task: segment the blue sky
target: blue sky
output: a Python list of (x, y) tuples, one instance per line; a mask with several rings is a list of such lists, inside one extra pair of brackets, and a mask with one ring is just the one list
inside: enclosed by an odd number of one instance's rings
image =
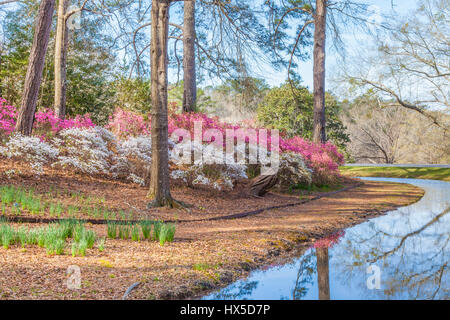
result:
[[(406, 14), (417, 7), (417, 2), (413, 0), (363, 0), (358, 2), (369, 4), (374, 14), (372, 21), (376, 21), (376, 16), (375, 15), (378, 9), (381, 15), (388, 15), (401, 16)], [(350, 53), (357, 51), (362, 42), (366, 45), (370, 45), (370, 37), (366, 34), (361, 34), (357, 35), (348, 33), (342, 36), (345, 42), (346, 50)], [(278, 71), (275, 70), (268, 65), (264, 67), (265, 72), (264, 75), (259, 75), (265, 78), (268, 84), (272, 86), (278, 86), (286, 80), (286, 70)], [(313, 85), (313, 68), (312, 59), (308, 60), (309, 61), (300, 62), (297, 71), (301, 76), (303, 80), (303, 84), (312, 89)], [(332, 50), (327, 50), (326, 60), (327, 80), (327, 87), (329, 87), (330, 81), (333, 75), (333, 72), (341, 67), (339, 58), (337, 53)], [(312, 55), (312, 47), (308, 49)], [(391, 6), (391, 1), (394, 3), (394, 7)]]

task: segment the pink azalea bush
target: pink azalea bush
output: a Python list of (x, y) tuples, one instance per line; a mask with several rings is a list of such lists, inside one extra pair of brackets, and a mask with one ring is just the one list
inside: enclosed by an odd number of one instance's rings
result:
[(34, 134), (41, 136), (44, 139), (61, 131), (61, 130), (75, 128), (88, 128), (95, 127), (88, 113), (82, 116), (78, 115), (74, 118), (61, 119), (57, 117), (54, 111), (49, 109), (46, 109), (35, 114), (34, 129), (33, 128)]
[(297, 136), (289, 139), (284, 139), (280, 138), (280, 146), (281, 152), (285, 152), (289, 151), (301, 154), (304, 158), (307, 164), (313, 171), (313, 182), (320, 185), (327, 184), (334, 184), (339, 176), (338, 166), (344, 164), (344, 156), (338, 152), (337, 147), (330, 142), (323, 144), (316, 144)]
[[(280, 132), (279, 143), (279, 150), (284, 158), (291, 157), (296, 154), (302, 157), (307, 167), (312, 170), (312, 182), (319, 185), (335, 183), (339, 175), (338, 166), (344, 163), (343, 155), (339, 153), (335, 145), (330, 142), (323, 144), (316, 144), (297, 136), (292, 138), (284, 138)], [(245, 128), (255, 129), (255, 134), (259, 131), (254, 122), (250, 121), (236, 125), (220, 121), (218, 117), (210, 117), (203, 113), (188, 113), (178, 114), (174, 105), (169, 105), (168, 130), (170, 136), (178, 129), (184, 129), (190, 132), (192, 138), (194, 133), (194, 125), (197, 121), (202, 123), (203, 141), (214, 142), (220, 148), (225, 147), (225, 138), (221, 141), (215, 141), (215, 136), (208, 136), (207, 129), (213, 129), (224, 138), (227, 130), (234, 130), (235, 135), (246, 142), (255, 145), (260, 140), (258, 135), (247, 137)], [(59, 119), (52, 110), (48, 109), (36, 113), (34, 125), (33, 135), (40, 137), (41, 141), (48, 141), (63, 130), (70, 129), (89, 129), (95, 126), (88, 114), (82, 116), (78, 115), (74, 118)], [(151, 136), (151, 118), (118, 108), (114, 112), (105, 128), (109, 130), (123, 143), (132, 137)], [(11, 135), (15, 126), (17, 114), (16, 108), (7, 104), (5, 100), (0, 97), (0, 138)], [(270, 132), (268, 132), (267, 142), (270, 150), (274, 149), (276, 145), (271, 142)]]
[[(344, 159), (343, 155), (339, 153), (335, 145), (330, 142), (323, 144), (316, 144), (297, 136), (292, 138), (287, 139), (280, 136), (279, 143), (279, 151), (282, 153), (289, 152), (299, 154), (303, 157), (308, 167), (313, 170), (313, 182), (319, 185), (335, 183), (339, 176), (338, 166), (344, 164)], [(169, 137), (177, 128), (182, 128), (189, 131), (192, 137), (194, 132), (194, 123), (198, 121), (202, 122), (203, 141), (213, 142), (216, 138), (205, 136), (206, 130), (211, 129), (217, 130), (225, 137), (227, 129), (231, 129), (238, 133), (237, 129), (253, 128), (257, 130), (252, 122), (248, 121), (240, 125), (235, 125), (220, 121), (218, 117), (210, 117), (203, 113), (189, 113), (177, 114), (170, 108), (168, 123), (168, 127)], [(150, 120), (145, 121), (143, 117), (132, 112), (117, 109), (113, 115), (107, 127), (112, 129), (120, 138), (126, 138), (130, 136), (149, 135), (151, 130)], [(267, 137), (269, 148), (272, 148), (270, 133)], [(244, 140), (248, 143), (252, 139), (246, 136)], [(252, 142), (259, 142), (259, 136)], [(241, 134), (245, 134), (244, 130)], [(225, 144), (225, 140), (221, 143)]]
[(117, 136), (121, 139), (126, 139), (130, 137), (135, 137), (141, 135), (150, 135), (150, 121), (145, 121), (143, 117), (133, 112), (124, 110), (118, 107), (114, 112), (112, 116), (109, 117), (109, 122), (106, 127), (106, 128), (110, 130)]
[[(42, 111), (36, 112), (33, 130), (34, 135), (41, 136), (41, 139), (44, 139), (51, 135), (54, 135), (62, 130), (72, 128), (90, 128), (95, 126), (88, 113), (82, 116), (78, 115), (74, 118), (59, 119), (52, 109), (46, 109)], [(15, 107), (7, 104), (6, 100), (0, 97), (0, 136), (9, 136), (13, 131), (16, 123), (17, 115), (17, 111)]]
[(16, 108), (8, 104), (5, 99), (4, 99), (0, 97), (0, 138), (3, 136), (7, 136), (11, 134), (13, 131), (16, 123), (16, 119), (17, 115)]

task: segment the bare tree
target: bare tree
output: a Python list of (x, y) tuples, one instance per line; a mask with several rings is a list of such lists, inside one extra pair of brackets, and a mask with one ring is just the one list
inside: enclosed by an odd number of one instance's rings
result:
[[(447, 163), (450, 158), (450, 141), (448, 132), (441, 127), (434, 125), (434, 121), (421, 115), (415, 111), (398, 106), (390, 106), (390, 101), (377, 100), (368, 93), (344, 105), (341, 116), (350, 137), (351, 142), (347, 145), (347, 149), (353, 159), (358, 162), (385, 163)], [(450, 116), (442, 112), (435, 111), (431, 114), (438, 122), (448, 126), (450, 122)]]
[(313, 67), (314, 87), (314, 108), (313, 131), (313, 141), (316, 143), (325, 143), (327, 139), (325, 130), (326, 126), (325, 111), (325, 50), (326, 28), (326, 18), (327, 0), (316, 0), (316, 11), (314, 17), (314, 51), (313, 56), (314, 63)]
[(98, 14), (104, 14), (100, 11), (109, 11), (108, 4), (102, 2), (97, 6), (93, 7), (98, 9), (87, 8), (88, 0), (84, 0), (78, 8), (68, 11), (69, 5), (71, 0), (61, 0), (58, 2), (57, 19), (57, 24), (55, 38), (54, 73), (55, 71), (54, 87), (55, 91), (54, 96), (54, 107), (55, 113), (60, 119), (64, 119), (66, 115), (66, 96), (67, 86), (66, 82), (67, 66), (67, 59), (69, 44), (69, 35), (68, 24), (70, 17), (83, 11), (89, 11)]
[(57, 26), (55, 38), (54, 72), (55, 76), (54, 81), (54, 88), (55, 92), (54, 97), (54, 109), (56, 114), (60, 119), (64, 119), (66, 112), (66, 65), (67, 61), (68, 37), (68, 27), (66, 21), (66, 16), (69, 0), (59, 0), (57, 12)]
[(385, 163), (395, 163), (401, 158), (400, 149), (400, 139), (403, 133), (406, 123), (404, 110), (397, 108), (393, 110), (388, 108), (380, 108), (379, 104), (376, 100), (364, 97), (355, 100), (347, 110), (343, 120), (349, 133), (351, 142), (348, 146), (349, 151), (352, 157), (358, 162)]
[(196, 33), (195, 32), (195, 0), (185, 1), (184, 6), (184, 16), (183, 39), (183, 73), (184, 81), (183, 104), (183, 112), (191, 112), (195, 110), (196, 100), (196, 93), (197, 89), (196, 85), (195, 42)]
[(50, 33), (51, 26), (55, 3), (55, 0), (41, 0), (39, 10), (37, 15), (33, 42), (31, 50), (27, 72), (25, 80), (24, 91), (22, 99), (21, 107), (19, 111), (16, 126), (16, 131), (26, 135), (30, 135), (32, 130), (37, 101), (41, 82), (45, 59)]
[(379, 34), (374, 38), (378, 51), (376, 55), (355, 58), (357, 68), (346, 72), (346, 77), (354, 86), (364, 90), (371, 89), (375, 95), (386, 101), (386, 106), (398, 106), (417, 112), (431, 120), (437, 125), (448, 131), (448, 126), (440, 122), (433, 111), (439, 110), (447, 113), (450, 108), (449, 95), (450, 67), (449, 63), (450, 53), (450, 43), (448, 35), (448, 22), (450, 18), (450, 11), (447, 1), (439, 0), (427, 0), (421, 2), (420, 6), (413, 16), (398, 20), (387, 30), (380, 30)]
[(149, 206), (159, 207), (163, 206), (174, 207), (180, 206), (180, 204), (172, 198), (170, 191), (168, 148), (168, 61), (167, 55), (170, 0), (153, 0), (151, 12), (152, 19), (151, 32), (151, 83), (152, 105), (151, 113), (152, 117), (151, 124), (152, 148), (152, 163), (149, 196), (152, 200)]

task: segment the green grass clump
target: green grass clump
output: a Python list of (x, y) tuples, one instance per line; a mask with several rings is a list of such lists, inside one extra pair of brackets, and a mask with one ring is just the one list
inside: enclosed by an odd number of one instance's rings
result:
[(72, 256), (75, 257), (77, 255), (78, 251), (78, 243), (76, 242), (72, 242), (71, 249)]
[(62, 227), (62, 233), (64, 234), (64, 238), (72, 238), (74, 233), (74, 231), (77, 227), (78, 228), (83, 225), (83, 222), (78, 221), (74, 219), (65, 219), (58, 222), (60, 227), (61, 229)]
[[(0, 219), (0, 245), (6, 249), (15, 244), (20, 244), (23, 248), (27, 245), (37, 245), (42, 248), (46, 249), (47, 254), (52, 255), (64, 255), (66, 246), (66, 240), (72, 237), (74, 238), (72, 246), (72, 254), (84, 256), (87, 250), (93, 247), (97, 238), (95, 231), (85, 229), (83, 223), (75, 220), (64, 220), (57, 223), (53, 223), (45, 227), (41, 227), (29, 229), (21, 225), (17, 230)], [(100, 241), (99, 248), (104, 248), (104, 242)]]
[(2, 203), (6, 205), (13, 204), (11, 203), (15, 202), (16, 194), (16, 188), (13, 186), (1, 186), (0, 189), (0, 195)]
[(60, 217), (64, 210), (64, 209), (61, 203), (50, 203), (49, 208), (49, 212), (50, 216), (55, 216)]
[(80, 224), (76, 226), (75, 225), (74, 236), (73, 238), (75, 243), (80, 243), (83, 241), (85, 241), (89, 249), (93, 248), (95, 241), (97, 237), (95, 232), (93, 230), (89, 230), (84, 227), (84, 225)]
[(92, 230), (85, 230), (82, 240), (86, 240), (87, 246), (89, 249), (93, 248), (95, 242), (97, 237), (95, 232)]
[(130, 226), (127, 224), (120, 224), (119, 227), (119, 238), (123, 240), (127, 240), (129, 238), (130, 234)]
[(73, 238), (75, 242), (81, 242), (79, 241), (83, 238), (85, 230), (84, 225), (78, 224), (80, 225), (75, 226), (73, 234)]
[(47, 254), (52, 255), (52, 254), (59, 255), (63, 255), (64, 253), (65, 245), (66, 243), (64, 239), (58, 238), (54, 238), (46, 244), (46, 248)]
[(167, 242), (172, 242), (174, 239), (175, 229), (175, 225), (173, 224), (163, 224), (162, 223), (161, 228), (159, 235), (159, 239), (160, 245), (164, 245), (166, 241)]
[(140, 239), (140, 229), (138, 225), (133, 225), (131, 229), (131, 239), (134, 241), (139, 241)]
[(8, 249), (11, 244), (12, 246), (15, 242), (16, 237), (15, 232), (13, 228), (5, 224), (2, 224), (0, 227), (0, 244), (6, 249)]
[(24, 227), (21, 227), (17, 230), (16, 235), (16, 241), (18, 241), (23, 249), (28, 243), (28, 229)]
[[(175, 224), (167, 224), (161, 221), (156, 221), (144, 220), (140, 222), (132, 224), (130, 223), (110, 221), (107, 222), (107, 237), (111, 239), (120, 238), (118, 239), (126, 240), (130, 238), (131, 235), (131, 241), (141, 241), (142, 239), (159, 241), (162, 246), (167, 242), (172, 242), (174, 239), (175, 231), (176, 229)], [(153, 227), (153, 235), (152, 232), (152, 225)]]
[(151, 233), (151, 231), (153, 223), (152, 221), (142, 221), (140, 225), (141, 225), (141, 228), (144, 239), (150, 239)]
[(46, 234), (46, 230), (44, 228), (40, 228), (39, 230), (38, 228), (37, 239), (37, 245), (42, 248), (46, 247), (45, 246)]
[(44, 230), (44, 245), (47, 251), (47, 254), (53, 254), (60, 255), (64, 254), (65, 243), (67, 232), (66, 228), (62, 227), (58, 224), (53, 224), (48, 226), (46, 230)]
[(99, 251), (99, 252), (103, 252), (105, 248), (105, 246), (106, 238), (102, 238), (98, 240), (97, 247)]
[(88, 242), (87, 240), (83, 238), (78, 242), (73, 242), (72, 244), (71, 253), (72, 251), (72, 256), (83, 256), (83, 258), (86, 254), (86, 253), (88, 246)]
[(27, 240), (27, 244), (30, 245), (37, 245), (38, 243), (38, 238), (39, 230), (37, 229), (30, 229), (29, 231), (28, 229)]
[(158, 241), (160, 237), (160, 234), (163, 223), (158, 221), (153, 224), (154, 226), (153, 240), (154, 240)]
[(27, 191), (21, 188), (17, 188), (14, 186), (0, 186), (0, 196), (3, 208), (6, 208), (6, 205), (13, 205), (13, 211), (16, 215), (20, 213), (19, 209), (28, 211), (34, 215), (38, 215), (44, 212), (46, 205), (42, 202), (40, 197), (36, 196), (33, 189)]
[(112, 239), (116, 239), (117, 235), (117, 225), (116, 223), (112, 221), (108, 221), (107, 224), (107, 234), (108, 238)]

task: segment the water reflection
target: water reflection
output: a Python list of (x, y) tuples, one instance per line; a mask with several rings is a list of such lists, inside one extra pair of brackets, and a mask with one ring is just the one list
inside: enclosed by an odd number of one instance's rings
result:
[[(391, 212), (385, 216), (379, 217), (346, 230), (345, 234), (340, 233), (318, 241), (301, 257), (290, 264), (253, 272), (247, 280), (239, 281), (216, 293), (209, 295), (204, 299), (425, 299), (450, 299), (450, 283), (449, 270), (450, 252), (449, 248), (450, 232), (450, 183), (438, 181), (403, 179), (366, 178), (369, 180), (379, 180), (410, 183), (425, 189), (426, 195), (417, 203)], [(380, 289), (369, 289), (367, 281), (372, 274), (367, 273), (368, 266), (374, 266), (380, 270)]]
[(330, 300), (330, 296), (329, 273), (329, 266), (328, 247), (320, 247), (316, 249), (317, 271), (317, 279), (319, 291), (319, 300)]

